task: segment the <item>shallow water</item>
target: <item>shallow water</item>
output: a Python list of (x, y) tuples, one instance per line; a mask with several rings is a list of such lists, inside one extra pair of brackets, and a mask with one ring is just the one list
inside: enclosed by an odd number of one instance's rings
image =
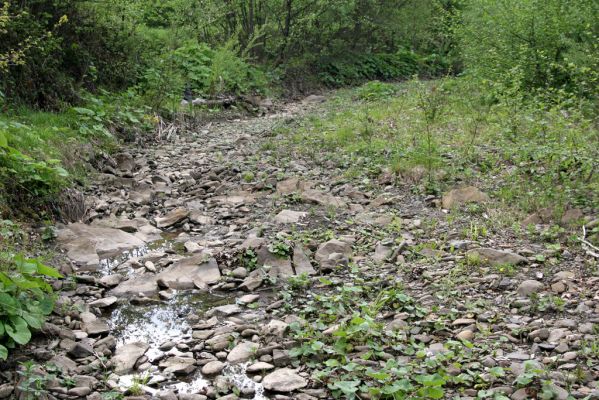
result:
[(176, 342), (191, 337), (191, 327), (187, 320), (187, 316), (191, 313), (199, 314), (213, 307), (231, 303), (233, 299), (206, 293), (193, 293), (188, 291), (177, 293), (172, 300), (146, 305), (125, 304), (113, 310), (108, 320), (112, 333), (117, 339), (117, 345), (140, 341), (150, 344), (150, 349), (156, 349), (163, 343), (170, 341)]

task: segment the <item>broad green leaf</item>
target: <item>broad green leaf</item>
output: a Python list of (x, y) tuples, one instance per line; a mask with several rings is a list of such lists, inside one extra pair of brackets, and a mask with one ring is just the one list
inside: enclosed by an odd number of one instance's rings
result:
[(28, 327), (27, 323), (23, 318), (16, 316), (9, 317), (10, 323), (5, 325), (6, 333), (17, 343), (23, 345), (29, 342), (31, 338), (31, 333)]
[(15, 314), (20, 308), (18, 302), (10, 295), (6, 293), (0, 293), (0, 309), (4, 309), (7, 313), (11, 314)]
[(40, 315), (32, 314), (34, 313), (23, 312), (22, 314), (22, 318), (26, 321), (28, 325), (35, 329), (41, 329), (43, 322), (43, 317)]
[(359, 380), (353, 380), (351, 381), (339, 381), (332, 383), (334, 384), (329, 385), (330, 388), (334, 390), (336, 389), (341, 390), (344, 394), (349, 395), (355, 393), (358, 389), (359, 384), (360, 385), (361, 381)]
[(58, 278), (63, 278), (63, 277), (56, 269), (43, 264), (44, 263), (38, 262), (37, 265), (37, 272), (41, 274), (49, 277)]
[(4, 346), (0, 344), (0, 359), (5, 360), (7, 359), (8, 355), (8, 349)]

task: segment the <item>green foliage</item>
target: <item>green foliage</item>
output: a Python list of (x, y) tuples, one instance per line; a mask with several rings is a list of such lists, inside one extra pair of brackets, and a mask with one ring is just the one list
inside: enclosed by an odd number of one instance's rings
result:
[(378, 81), (371, 81), (361, 86), (357, 91), (357, 95), (360, 99), (369, 101), (372, 100), (379, 100), (387, 98), (394, 95), (397, 91), (397, 87), (394, 85)]
[(144, 72), (137, 87), (143, 98), (153, 109), (160, 109), (165, 103), (178, 104), (185, 88), (190, 89), (195, 95), (211, 97), (226, 95), (236, 95), (254, 92), (264, 92), (267, 84), (264, 74), (258, 69), (249, 64), (233, 50), (231, 43), (214, 49), (210, 48), (207, 44), (191, 41), (165, 54), (155, 63)]
[(30, 206), (42, 205), (48, 202), (66, 185), (68, 174), (60, 165), (60, 161), (53, 159), (42, 161), (36, 160), (9, 145), (8, 134), (7, 130), (0, 130), (0, 188), (3, 192), (0, 196), (0, 201), (17, 208), (26, 204)]
[(599, 133), (592, 118), (585, 115), (582, 101), (565, 100), (557, 103), (541, 98), (513, 101), (515, 94), (494, 102), (489, 100), (485, 88), (468, 78), (425, 82), (408, 82), (397, 86), (398, 96), (386, 96), (366, 102), (355, 102), (367, 89), (341, 91), (330, 103), (328, 111), (317, 117), (313, 116), (302, 122), (297, 129), (284, 135), (286, 140), (276, 142), (281, 146), (301, 144), (301, 149), (306, 149), (306, 156), (316, 148), (326, 152), (328, 158), (342, 168), (352, 171), (354, 179), (376, 178), (385, 167), (398, 174), (398, 182), (410, 184), (411, 189), (423, 192), (446, 190), (460, 183), (471, 183), (487, 191), (505, 205), (528, 213), (547, 207), (562, 209), (570, 207), (596, 207), (599, 202), (599, 177), (596, 172), (597, 151), (595, 144), (599, 139)]
[(349, 58), (339, 60), (335, 59), (330, 61), (324, 60), (319, 60), (319, 67), (322, 71), (319, 75), (321, 81), (325, 84), (333, 86), (341, 86), (357, 84), (367, 80), (380, 80), (405, 79), (419, 72), (420, 68), (418, 56), (410, 51), (401, 51), (394, 54), (352, 54)]
[(549, 0), (545, 1), (529, 0), (510, 0), (498, 2), (491, 0), (470, 0), (465, 2), (464, 12), (455, 29), (460, 43), (467, 69), (477, 77), (497, 83), (500, 91), (514, 87), (526, 94), (535, 89), (548, 89), (554, 91), (563, 91), (578, 97), (596, 98), (599, 79), (599, 25), (597, 21), (597, 2), (592, 0)]
[(31, 330), (41, 329), (46, 316), (52, 312), (54, 304), (51, 287), (44, 279), (49, 278), (59, 278), (63, 277), (54, 269), (35, 259), (27, 259), (21, 255), (14, 255), (7, 253), (0, 253), (0, 358), (6, 359), (8, 355), (8, 350), (18, 345), (23, 345), (29, 342), (31, 338)]
[(56, 1), (50, 0), (39, 0), (34, 2), (24, 2), (8, 1), (8, 18), (0, 29), (0, 60), (3, 55), (18, 54), (17, 60), (12, 56), (4, 70), (0, 69), (0, 89), (11, 102), (24, 104), (46, 109), (58, 109), (79, 100), (78, 90), (82, 87), (93, 89), (99, 84), (109, 87), (121, 87), (132, 83), (137, 73), (142, 46), (135, 47), (134, 43), (138, 37), (130, 26), (126, 26), (113, 20), (114, 12), (104, 13), (90, 3), (73, 0)]

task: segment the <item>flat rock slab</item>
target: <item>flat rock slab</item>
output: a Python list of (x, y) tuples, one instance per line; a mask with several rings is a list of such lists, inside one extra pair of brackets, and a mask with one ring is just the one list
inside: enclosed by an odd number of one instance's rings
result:
[(164, 270), (156, 276), (156, 280), (165, 285), (166, 287), (179, 290), (192, 289), (196, 287), (198, 281), (208, 284), (213, 284), (219, 281), (221, 274), (217, 263), (215, 259), (202, 254), (183, 259), (175, 263)]
[(105, 258), (117, 256), (124, 251), (144, 246), (145, 242), (139, 238), (122, 230), (98, 225), (89, 225), (78, 223), (68, 225), (58, 231), (57, 236), (58, 241), (67, 252), (67, 256), (76, 264), (86, 270), (96, 270), (99, 265), (100, 258)]
[(300, 376), (293, 370), (286, 368), (281, 368), (265, 376), (262, 382), (265, 389), (277, 392), (287, 393), (307, 386), (307, 380)]
[(144, 274), (130, 279), (121, 283), (109, 292), (110, 296), (123, 297), (141, 296), (148, 297), (156, 295), (159, 290), (159, 285), (178, 290), (194, 289), (200, 284), (206, 285), (216, 283), (220, 278), (221, 274), (215, 259), (202, 254), (183, 259), (176, 262), (158, 274)]
[(318, 190), (314, 189), (310, 189), (302, 192), (302, 199), (306, 202), (316, 204), (327, 207), (342, 208), (347, 208), (347, 203), (340, 198), (334, 196)]
[(183, 221), (189, 216), (190, 212), (188, 209), (180, 207), (182, 208), (177, 208), (171, 211), (162, 217), (155, 218), (156, 226), (159, 228), (167, 228), (175, 225)]
[(178, 375), (187, 375), (193, 372), (197, 368), (195, 364), (195, 360), (193, 358), (185, 357), (172, 357), (164, 361), (159, 364), (161, 368), (164, 368), (164, 372), (169, 373), (169, 372)]

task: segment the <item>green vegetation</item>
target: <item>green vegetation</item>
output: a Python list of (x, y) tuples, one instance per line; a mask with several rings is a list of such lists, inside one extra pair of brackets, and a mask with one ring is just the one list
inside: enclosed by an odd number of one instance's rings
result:
[[(369, 83), (355, 90), (342, 91), (331, 101), (328, 113), (321, 118), (313, 117), (300, 125), (287, 128), (280, 145), (302, 143), (307, 155), (315, 148), (323, 148), (339, 165), (348, 167), (348, 173), (357, 168), (368, 171), (373, 179), (386, 169), (396, 173), (398, 182), (417, 183), (423, 192), (437, 191), (452, 186), (457, 182), (475, 183), (491, 193), (501, 202), (529, 213), (548, 206), (564, 211), (568, 207), (596, 207), (599, 202), (599, 178), (596, 173), (596, 161), (599, 154), (596, 146), (599, 136), (594, 120), (576, 108), (564, 112), (564, 103), (553, 104), (538, 98), (515, 103), (512, 97), (490, 101), (485, 99), (485, 92), (465, 78), (449, 78), (427, 83), (413, 81), (393, 86)], [(397, 92), (397, 96), (381, 96), (380, 92), (387, 93)], [(581, 106), (588, 103), (580, 99)]]
[[(372, 182), (384, 175), (418, 193), (437, 195), (456, 184), (471, 183), (490, 194), (497, 204), (523, 214), (548, 209), (557, 217), (569, 208), (599, 208), (598, 148), (599, 22), (596, 0), (401, 0), (306, 1), (292, 0), (185, 0), (28, 1), (0, 0), (0, 235), (0, 357), (5, 358), (12, 347), (29, 342), (32, 330), (39, 329), (53, 306), (50, 279), (61, 277), (55, 270), (26, 255), (30, 249), (5, 238), (15, 234), (10, 219), (53, 220), (60, 217), (60, 197), (69, 188), (83, 185), (94, 159), (117, 148), (120, 142), (144, 142), (166, 123), (195, 118), (206, 106), (193, 106), (192, 99), (230, 100), (233, 108), (238, 100), (298, 94), (341, 87), (328, 105), (328, 113), (289, 123), (261, 149), (288, 155), (290, 148), (304, 149), (307, 157), (320, 148), (350, 179)], [(396, 334), (385, 331), (377, 315), (383, 310), (402, 310), (419, 319), (422, 311), (398, 288), (368, 287), (355, 275), (352, 285), (339, 286), (335, 295), (317, 295), (303, 309), (304, 316), (315, 318), (317, 326), (294, 326), (301, 345), (294, 354), (309, 363), (324, 361), (318, 379), (326, 383), (336, 396), (354, 398), (360, 393), (389, 398), (443, 398), (446, 385), (478, 384), (476, 375), (451, 376), (447, 371), (449, 364), (477, 358), (477, 350), (467, 342), (449, 341), (438, 358), (430, 359), (419, 344), (403, 342)], [(382, 344), (398, 352), (418, 354), (423, 366), (402, 366), (383, 357)], [(384, 370), (375, 370), (345, 357), (354, 346), (365, 346), (366, 359), (385, 360)], [(554, 246), (565, 233), (565, 227), (556, 225), (539, 232), (520, 226)], [(543, 373), (533, 368), (516, 385), (545, 388)], [(492, 227), (473, 225), (463, 230), (463, 237), (475, 241), (487, 236)], [(532, 308), (564, 311), (559, 298), (540, 297)], [(287, 257), (293, 252), (289, 242), (277, 239), (267, 249), (276, 256)], [(239, 255), (241, 263), (251, 271), (257, 267), (257, 253), (249, 250)], [(267, 172), (242, 172), (242, 185), (266, 180)], [(309, 278), (303, 275), (287, 282), (291, 290), (307, 290)], [(456, 273), (479, 266), (482, 260), (473, 257), (456, 267)], [(508, 276), (516, 274), (513, 266), (498, 266), (496, 272)], [(339, 324), (331, 335), (321, 333), (324, 324)], [(475, 205), (464, 211), (478, 215), (489, 211)], [(326, 217), (331, 222), (339, 216), (336, 209), (329, 207)], [(39, 385), (26, 366), (28, 385)], [(284, 198), (289, 205), (301, 201), (296, 194)], [(400, 219), (388, 227), (401, 232)], [(500, 369), (493, 371), (494, 379), (502, 376)], [(438, 249), (431, 243), (429, 255)]]

